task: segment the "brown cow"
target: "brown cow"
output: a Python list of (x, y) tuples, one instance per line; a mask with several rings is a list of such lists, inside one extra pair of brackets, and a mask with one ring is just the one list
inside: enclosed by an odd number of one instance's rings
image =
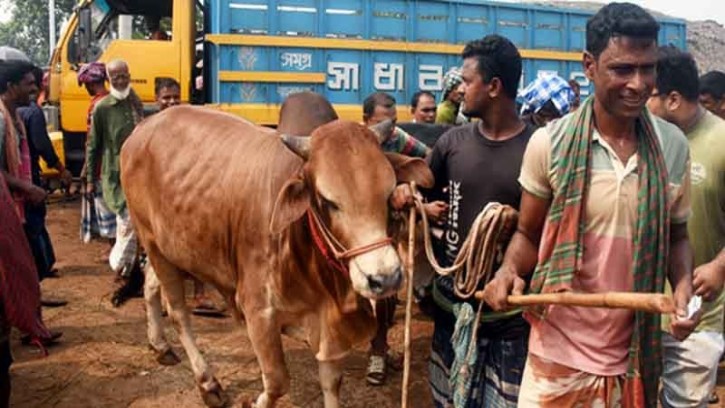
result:
[[(138, 126), (121, 151), (121, 175), (131, 217), (169, 303), (169, 313), (176, 326), (206, 405), (219, 407), (225, 403), (223, 392), (196, 346), (184, 300), (183, 275), (188, 274), (214, 285), (229, 300), (231, 308), (245, 316), (248, 333), (263, 374), (264, 391), (256, 400), (256, 407), (271, 407), (290, 387), (280, 335), (283, 326), (299, 325), (319, 360), (320, 379), (326, 407), (337, 407), (341, 376), (340, 361), (355, 344), (368, 340), (376, 327), (368, 300), (390, 295), (399, 287), (402, 277), (401, 261), (387, 238), (388, 198), (397, 182), (415, 181), (421, 186), (432, 186), (432, 175), (423, 161), (381, 152), (378, 134), (389, 134), (389, 122), (372, 131), (352, 122), (336, 121), (317, 128), (310, 137), (288, 137), (252, 124), (234, 116), (202, 108), (182, 106), (159, 113)], [(160, 297), (147, 294), (150, 344), (161, 355), (172, 353), (162, 333)]]

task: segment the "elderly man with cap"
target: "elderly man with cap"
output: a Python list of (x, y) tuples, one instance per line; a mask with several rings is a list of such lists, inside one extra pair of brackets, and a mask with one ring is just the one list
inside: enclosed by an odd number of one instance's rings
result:
[[(82, 201), (81, 214), (81, 238), (84, 243), (88, 243), (94, 236), (98, 236), (109, 241), (110, 247), (114, 244), (116, 232), (116, 216), (108, 207), (103, 198), (100, 185), (100, 159), (98, 164), (93, 170), (96, 174), (97, 185), (93, 195), (84, 194)], [(97, 103), (109, 93), (105, 84), (107, 79), (105, 63), (95, 62), (82, 66), (78, 72), (78, 84), (84, 86), (91, 97), (91, 101), (87, 113), (87, 130), (90, 134), (92, 114), (93, 110)], [(81, 175), (81, 180), (86, 179), (88, 169), (85, 163)]]
[(528, 85), (519, 95), (524, 100), (521, 112), (522, 119), (528, 124), (534, 127), (541, 127), (553, 120), (561, 117), (573, 110), (576, 96), (569, 83), (562, 78), (556, 75), (542, 75)]
[(462, 76), (460, 67), (452, 67), (445, 75), (443, 79), (443, 86), (442, 101), (437, 107), (435, 124), (448, 124), (452, 125), (461, 124), (462, 122), (459, 118), (459, 111), (461, 103), (463, 99)]
[[(143, 276), (139, 266), (137, 239), (127, 208), (125, 196), (120, 178), (120, 152), (123, 144), (143, 117), (143, 107), (141, 101), (132, 88), (129, 67), (125, 61), (118, 59), (107, 63), (106, 70), (110, 84), (110, 93), (96, 104), (93, 110), (86, 154), (87, 165), (86, 180), (86, 194), (90, 195), (96, 192), (96, 183), (100, 180), (103, 197), (107, 206), (116, 216), (116, 241), (109, 256), (109, 265), (117, 275), (117, 280), (120, 285), (112, 297), (112, 305), (119, 306), (130, 297), (137, 295), (142, 288)], [(100, 162), (100, 177), (94, 171)]]

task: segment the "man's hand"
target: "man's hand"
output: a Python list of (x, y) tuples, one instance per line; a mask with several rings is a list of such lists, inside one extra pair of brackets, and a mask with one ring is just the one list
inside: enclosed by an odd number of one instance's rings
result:
[(395, 189), (392, 194), (390, 198), (390, 204), (395, 210), (399, 211), (409, 206), (414, 205), (414, 201), (412, 192), (408, 184), (399, 184)]
[(69, 186), (71, 184), (72, 180), (72, 174), (67, 169), (63, 169), (60, 173), (60, 179), (61, 183), (65, 186)]
[(722, 290), (725, 277), (725, 274), (720, 265), (716, 260), (710, 262), (697, 267), (693, 273), (693, 288), (696, 295), (702, 296), (704, 300), (709, 301), (714, 300)]
[(678, 286), (675, 290), (673, 294), (676, 310), (675, 314), (671, 315), (670, 329), (671, 329), (672, 336), (681, 341), (685, 340), (695, 329), (699, 323), (702, 314), (702, 310), (698, 311), (695, 315), (688, 319), (687, 316), (687, 307), (691, 297), (692, 297), (692, 289), (688, 282)]
[(442, 201), (437, 201), (430, 203), (425, 203), (424, 208), (426, 214), (429, 219), (436, 223), (441, 224), (445, 222), (447, 217), (448, 209), (448, 204)]
[(506, 310), (510, 308), (506, 298), (510, 295), (522, 295), (525, 288), (525, 281), (520, 277), (516, 273), (513, 269), (502, 266), (496, 273), (494, 277), (485, 287), (483, 293), (483, 300), (492, 307), (495, 311)]
[(95, 184), (90, 182), (87, 182), (85, 186), (85, 191), (84, 193), (89, 200), (93, 200), (95, 193)]
[(34, 185), (29, 185), (24, 192), (25, 197), (31, 204), (36, 205), (43, 203), (46, 197), (46, 193), (45, 190), (41, 188)]

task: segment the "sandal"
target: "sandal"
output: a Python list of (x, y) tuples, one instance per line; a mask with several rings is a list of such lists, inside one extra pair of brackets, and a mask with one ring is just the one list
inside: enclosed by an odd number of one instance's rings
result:
[(384, 384), (386, 377), (386, 359), (384, 356), (374, 355), (370, 355), (369, 362), (366, 377), (366, 381), (370, 384), (375, 386)]

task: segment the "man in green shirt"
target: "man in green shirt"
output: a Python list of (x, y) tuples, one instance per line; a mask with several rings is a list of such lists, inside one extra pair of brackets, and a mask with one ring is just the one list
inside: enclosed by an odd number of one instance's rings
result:
[(443, 81), (443, 86), (442, 101), (437, 107), (435, 123), (440, 124), (447, 124), (454, 125), (458, 124), (459, 109), (463, 98), (461, 69), (458, 67), (453, 67), (445, 74)]
[(691, 201), (692, 215), (688, 223), (688, 231), (694, 255), (693, 287), (697, 295), (701, 295), (705, 301), (702, 306), (703, 314), (700, 322), (692, 335), (682, 342), (675, 340), (667, 330), (668, 325), (665, 321), (663, 341), (664, 367), (660, 399), (663, 407), (704, 407), (715, 385), (719, 359), (723, 351), (723, 317), (725, 294), (721, 291), (725, 272), (725, 192), (725, 136), (725, 121), (712, 114), (698, 103), (698, 87), (697, 66), (692, 56), (673, 47), (664, 47), (659, 50), (656, 85), (648, 102), (648, 107), (653, 113), (678, 126), (687, 135), (691, 157)]
[(725, 73), (718, 71), (710, 71), (699, 78), (699, 101), (701, 105), (714, 114), (725, 120)]
[[(110, 94), (97, 103), (92, 113), (92, 122), (88, 136), (89, 140), (86, 155), (88, 169), (95, 169), (99, 155), (101, 159), (101, 185), (103, 197), (109, 209), (116, 214), (116, 241), (109, 257), (109, 263), (113, 271), (120, 277), (124, 284), (115, 293), (112, 300), (114, 305), (118, 306), (140, 289), (143, 281), (137, 262), (137, 238), (129, 217), (120, 178), (120, 155), (121, 147), (143, 115), (141, 102), (131, 88), (128, 65), (123, 60), (115, 60), (107, 63), (107, 72), (111, 85)], [(86, 193), (93, 196), (95, 190), (96, 172), (88, 171), (86, 177)]]

